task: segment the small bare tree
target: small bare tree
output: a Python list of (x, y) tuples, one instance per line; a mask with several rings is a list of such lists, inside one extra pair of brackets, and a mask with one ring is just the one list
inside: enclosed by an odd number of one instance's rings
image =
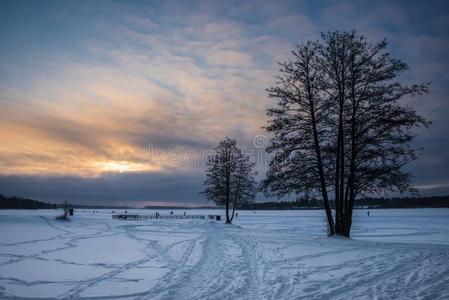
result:
[[(238, 205), (249, 203), (254, 201), (256, 188), (254, 178), (255, 172), (253, 171), (254, 163), (250, 161), (249, 157), (245, 156), (237, 146), (235, 139), (225, 138), (215, 149), (215, 154), (208, 162), (207, 177), (204, 183), (206, 189), (201, 193), (206, 196), (208, 200), (214, 201), (217, 205), (225, 205), (226, 223), (232, 223), (234, 217), (235, 209)], [(232, 211), (229, 210), (232, 204)]]

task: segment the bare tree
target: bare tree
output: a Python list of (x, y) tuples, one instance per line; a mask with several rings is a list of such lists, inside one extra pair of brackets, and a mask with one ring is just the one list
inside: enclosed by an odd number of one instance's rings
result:
[[(309, 42), (297, 48), (293, 53), (295, 61), (282, 64), (280, 80), (274, 88), (269, 89), (270, 95), (280, 99), (276, 107), (268, 110), (271, 124), (266, 130), (274, 135), (270, 151), (282, 155), (272, 160), (267, 176), (266, 189), (280, 196), (293, 191), (297, 192), (320, 191), (326, 207), (328, 193), (333, 190), (335, 205), (335, 224), (327, 209), (329, 234), (350, 235), (354, 203), (358, 195), (383, 191), (411, 191), (410, 174), (403, 172), (401, 167), (418, 157), (418, 151), (412, 147), (410, 142), (413, 138), (412, 129), (417, 126), (427, 126), (431, 124), (400, 100), (407, 96), (421, 95), (428, 91), (428, 84), (417, 84), (406, 86), (396, 81), (397, 75), (407, 70), (407, 65), (386, 52), (387, 43), (385, 40), (375, 44), (368, 43), (365, 38), (353, 32), (331, 32), (322, 35), (321, 39), (313, 43)], [(305, 60), (307, 51), (312, 47), (314, 60)], [(308, 86), (313, 91), (308, 93)], [(293, 153), (295, 160), (290, 159)], [(284, 185), (279, 184), (280, 179)]]
[(280, 197), (290, 193), (319, 193), (322, 198), (327, 217), (329, 235), (334, 235), (334, 223), (328, 197), (325, 169), (325, 160), (322, 153), (322, 143), (327, 141), (327, 109), (321, 89), (321, 85), (323, 73), (319, 66), (317, 45), (310, 42), (298, 46), (292, 53), (295, 60), (279, 64), (281, 68), (276, 86), (268, 89), (270, 97), (278, 99), (277, 106), (267, 110), (267, 114), (271, 117), (269, 126), (265, 129), (273, 135), (272, 143), (268, 148), (268, 152), (277, 154), (270, 164), (266, 179), (263, 184), (264, 189), (267, 195), (274, 195)]
[[(202, 193), (210, 200), (215, 202), (216, 204), (225, 206), (226, 219), (226, 223), (232, 223), (236, 206), (244, 204), (254, 202), (256, 188), (254, 177), (255, 173), (253, 170), (255, 163), (250, 161), (249, 157), (245, 156), (237, 146), (235, 139), (225, 138), (215, 149), (215, 154), (208, 162), (207, 177), (204, 183), (206, 188)], [(232, 204), (232, 212), (230, 210)]]

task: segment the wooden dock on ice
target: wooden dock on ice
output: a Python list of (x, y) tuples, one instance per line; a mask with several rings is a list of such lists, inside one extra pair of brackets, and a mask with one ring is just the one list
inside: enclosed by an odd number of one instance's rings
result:
[(183, 215), (157, 215), (157, 216), (153, 214), (149, 215), (150, 214), (114, 214), (113, 216), (112, 214), (112, 219), (123, 220), (148, 220), (167, 219), (165, 220), (172, 219), (206, 219), (206, 216), (208, 219), (217, 220), (217, 221), (221, 220), (221, 215), (193, 215), (189, 214)]

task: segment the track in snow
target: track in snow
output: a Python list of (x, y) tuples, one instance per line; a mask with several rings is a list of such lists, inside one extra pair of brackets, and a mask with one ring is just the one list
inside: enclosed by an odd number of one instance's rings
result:
[[(295, 215), (290, 212), (258, 213), (240, 213), (237, 226), (208, 221), (190, 220), (170, 220), (126, 222), (111, 220), (109, 215), (80, 214), (70, 222), (55, 221), (48, 211), (40, 215), (0, 212), (0, 225), (5, 229), (0, 234), (0, 299), (68, 298), (73, 299), (296, 299), (306, 298), (313, 299), (330, 298), (341, 299), (365, 297), (372, 298), (449, 298), (449, 239), (447, 211), (422, 211), (423, 215), (429, 214), (428, 218), (414, 220), (406, 215), (409, 211), (402, 212), (403, 216), (371, 218), (354, 229), (354, 239), (324, 238), (322, 231), (322, 215)], [(418, 210), (410, 210), (415, 216)]]

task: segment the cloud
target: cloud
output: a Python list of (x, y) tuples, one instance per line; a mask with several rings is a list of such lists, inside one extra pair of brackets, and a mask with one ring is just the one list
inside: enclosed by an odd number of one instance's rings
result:
[(75, 204), (86, 205), (125, 205), (141, 207), (163, 203), (167, 205), (211, 205), (198, 193), (202, 189), (201, 184), (204, 174), (192, 173), (187, 174), (180, 172), (172, 173), (110, 173), (94, 178), (89, 178), (70, 176), (32, 176), (20, 175), (0, 176), (0, 189), (4, 195), (15, 195), (40, 199), (54, 203), (61, 203), (65, 200)]
[(210, 54), (208, 58), (208, 62), (214, 65), (219, 65), (229, 67), (240, 67), (244, 66), (247, 67), (251, 67), (252, 61), (251, 55), (242, 52), (236, 51), (232, 51), (228, 50), (226, 51), (216, 51)]
[[(44, 60), (38, 66), (16, 65), (32, 79), (26, 82), (15, 82), (21, 86), (3, 86), (1, 90), (2, 112), (0, 137), (15, 141), (0, 147), (5, 165), (3, 172), (7, 174), (24, 173), (52, 173), (74, 175), (90, 175), (105, 172), (97, 166), (111, 165), (115, 161), (134, 163), (131, 159), (151, 144), (158, 149), (168, 150), (183, 146), (199, 149), (210, 147), (225, 136), (238, 134), (242, 138), (250, 139), (264, 125), (259, 116), (264, 113), (265, 87), (269, 73), (264, 67), (254, 64), (250, 52), (242, 49), (252, 43), (244, 38), (244, 25), (226, 20), (194, 24), (189, 27), (166, 28), (164, 35), (147, 32), (160, 26), (154, 21), (144, 22), (141, 18), (127, 14), (125, 9), (124, 22), (107, 28), (100, 27), (106, 39), (82, 41), (79, 46), (89, 54), (85, 60), (75, 60), (61, 54), (54, 55), (53, 60)], [(46, 157), (33, 165), (33, 159), (37, 157)], [(180, 33), (191, 34), (190, 38), (184, 38)], [(146, 166), (150, 171), (157, 171), (154, 167)], [(111, 41), (116, 45), (112, 48), (108, 48)], [(136, 167), (131, 169), (141, 170), (145, 166)]]
[[(266, 125), (265, 109), (272, 104), (264, 90), (275, 82), (277, 63), (290, 58), (290, 50), (302, 40), (318, 38), (320, 31), (356, 29), (374, 42), (388, 36), (392, 53), (408, 62), (412, 70), (402, 79), (409, 82), (432, 81), (431, 95), (409, 102), (435, 123), (430, 130), (421, 132), (415, 144), (426, 148), (423, 158), (409, 167), (416, 174), (417, 184), (428, 185), (437, 179), (444, 182), (449, 180), (448, 175), (444, 173), (449, 157), (441, 148), (446, 146), (449, 129), (445, 124), (449, 114), (447, 99), (449, 80), (446, 72), (449, 67), (447, 26), (449, 18), (439, 3), (438, 11), (419, 3), (396, 2), (333, 2), (324, 6), (301, 1), (269, 2), (206, 2), (128, 3), (106, 2), (75, 5), (60, 3), (38, 6), (23, 4), (7, 9), (10, 17), (2, 19), (0, 56), (0, 139), (7, 142), (0, 143), (0, 172), (5, 175), (3, 187), (14, 186), (14, 180), (31, 184), (32, 179), (60, 182), (63, 187), (70, 182), (82, 182), (86, 193), (97, 189), (89, 183), (90, 179), (107, 187), (115, 171), (117, 183), (123, 180), (124, 192), (131, 179), (144, 183), (139, 178), (155, 179), (177, 169), (179, 180), (189, 177), (190, 172), (202, 172), (203, 169), (176, 163), (169, 158), (169, 151), (193, 150), (201, 152), (212, 147), (225, 136), (236, 136), (242, 144), (249, 145), (254, 136), (263, 132), (262, 126)], [(156, 165), (140, 159), (150, 145), (164, 157)], [(35, 10), (38, 14), (19, 25), (20, 16)], [(191, 187), (199, 189), (199, 179), (195, 177)], [(150, 197), (155, 201), (163, 200), (161, 191), (160, 197)], [(266, 166), (259, 166), (262, 174)], [(166, 197), (174, 201), (182, 199)]]

